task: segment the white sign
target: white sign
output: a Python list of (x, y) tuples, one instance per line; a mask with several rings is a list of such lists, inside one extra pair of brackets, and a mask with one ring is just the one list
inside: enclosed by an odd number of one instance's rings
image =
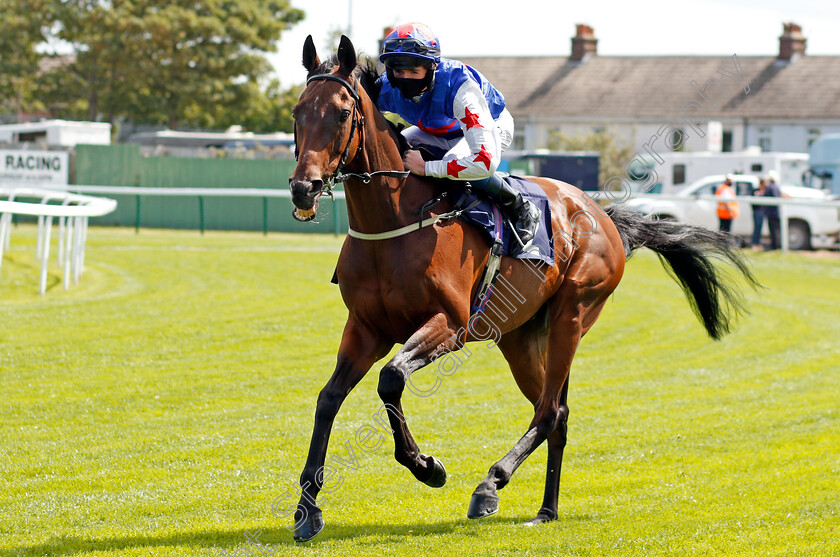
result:
[(69, 182), (69, 153), (64, 151), (5, 150), (0, 149), (0, 184), (23, 186), (66, 186)]
[(709, 121), (707, 128), (707, 150), (711, 152), (722, 152), (723, 138), (723, 129), (721, 121)]

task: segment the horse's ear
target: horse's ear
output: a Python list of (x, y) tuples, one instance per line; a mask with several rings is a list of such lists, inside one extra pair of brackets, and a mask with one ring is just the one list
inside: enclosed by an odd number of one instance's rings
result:
[(355, 49), (350, 39), (346, 36), (342, 34), (337, 52), (337, 55), (341, 70), (348, 75), (352, 73), (356, 67), (357, 63), (357, 58)]
[(302, 61), (304, 66), (308, 72), (310, 72), (317, 68), (321, 63), (319, 58), (311, 34), (306, 39), (304, 44)]

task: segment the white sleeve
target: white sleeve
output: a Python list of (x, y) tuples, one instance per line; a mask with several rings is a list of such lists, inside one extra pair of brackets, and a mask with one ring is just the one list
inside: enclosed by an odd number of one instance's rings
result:
[(471, 79), (467, 79), (455, 93), (453, 112), (460, 125), (470, 154), (461, 156), (448, 154), (442, 161), (426, 161), (425, 170), (426, 174), (435, 177), (465, 180), (486, 178), (494, 173), (498, 166), (501, 158), (501, 147), (496, 130), (496, 124), (492, 116), (487, 102), (478, 84)]

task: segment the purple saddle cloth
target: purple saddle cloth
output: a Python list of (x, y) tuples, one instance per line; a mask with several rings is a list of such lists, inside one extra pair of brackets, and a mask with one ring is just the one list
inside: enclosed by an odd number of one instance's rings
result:
[[(519, 259), (529, 259), (538, 260), (552, 266), (554, 265), (554, 253), (553, 236), (551, 224), (551, 209), (546, 194), (537, 184), (516, 176), (506, 176), (505, 181), (521, 193), (524, 197), (539, 208), (541, 212), (541, 218), (537, 232), (534, 238), (525, 249), (516, 253), (512, 256)], [(493, 213), (498, 214), (489, 198), (479, 192), (474, 191), (460, 204), (465, 207), (471, 207), (459, 217), (482, 230), (492, 244), (496, 237), (496, 224), (502, 227), (503, 254), (509, 256), (519, 247), (519, 243), (513, 234), (510, 227), (504, 223), (497, 223)], [(464, 187), (456, 186), (458, 191), (454, 198), (458, 199)]]

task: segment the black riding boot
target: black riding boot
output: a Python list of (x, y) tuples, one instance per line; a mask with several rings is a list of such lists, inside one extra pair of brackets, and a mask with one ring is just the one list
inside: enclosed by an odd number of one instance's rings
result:
[(495, 174), (489, 178), (471, 183), (475, 186), (491, 195), (501, 209), (511, 221), (514, 231), (520, 242), (520, 247), (527, 245), (535, 236), (541, 216), (540, 210), (531, 202), (523, 198), (520, 192), (511, 187), (500, 175)]
[(500, 208), (507, 213), (514, 227), (514, 230), (520, 241), (523, 247), (535, 237), (541, 216), (540, 210), (531, 202), (523, 198), (521, 193), (512, 188), (507, 182), (503, 181), (503, 185), (498, 194), (497, 198)]

